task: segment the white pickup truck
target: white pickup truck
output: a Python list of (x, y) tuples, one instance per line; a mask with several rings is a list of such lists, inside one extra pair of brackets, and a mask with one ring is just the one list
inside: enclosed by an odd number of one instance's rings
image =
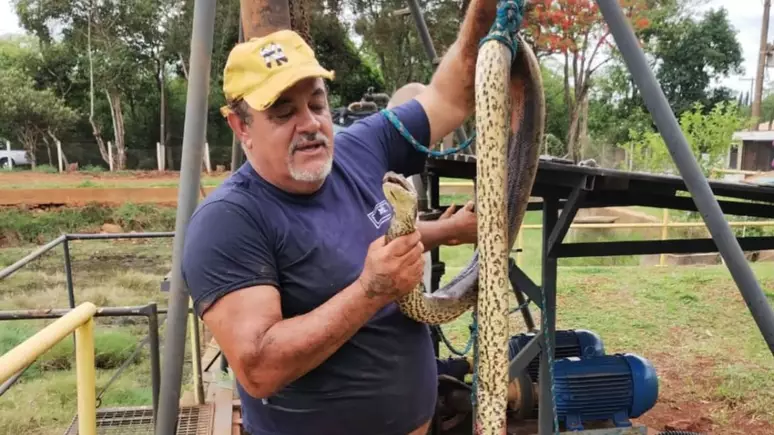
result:
[(27, 157), (25, 150), (10, 150), (0, 148), (0, 168), (8, 168), (11, 164), (13, 167), (22, 166), (28, 166), (32, 164)]

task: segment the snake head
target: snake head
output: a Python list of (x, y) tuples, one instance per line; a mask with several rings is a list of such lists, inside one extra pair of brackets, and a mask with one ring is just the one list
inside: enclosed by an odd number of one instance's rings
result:
[(385, 174), (383, 178), (383, 189), (386, 200), (393, 206), (395, 216), (405, 216), (415, 220), (417, 215), (417, 195), (416, 191), (412, 185), (406, 178), (399, 174), (390, 171)]

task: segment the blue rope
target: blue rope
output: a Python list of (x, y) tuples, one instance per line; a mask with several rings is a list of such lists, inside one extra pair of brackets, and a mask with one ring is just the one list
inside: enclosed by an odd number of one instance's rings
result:
[[(499, 0), (495, 20), (487, 35), (479, 42), (479, 47), (488, 41), (493, 40), (499, 41), (510, 50), (512, 59), (515, 55), (517, 47), (516, 38), (522, 23), (523, 13), (523, 0)], [(415, 139), (391, 109), (382, 109), (380, 112), (416, 150), (434, 157), (441, 157), (459, 152), (469, 147), (477, 135), (475, 131), (464, 143), (459, 146), (440, 151), (431, 150)]]
[(437, 151), (431, 150), (420, 143), (415, 139), (398, 118), (393, 111), (386, 109), (382, 109), (380, 112), (389, 120), (398, 131), (413, 147), (419, 151), (435, 157), (440, 157), (459, 152), (469, 147), (475, 138), (475, 133), (460, 146), (451, 148), (441, 151)]
[(473, 369), (471, 387), (471, 403), (474, 410), (477, 403), (477, 386), (478, 370), (479, 360), (478, 339), (477, 309), (474, 309), (472, 313), (472, 321), (471, 339), (473, 343)]
[(547, 304), (545, 296), (546, 292), (544, 288), (541, 292), (542, 296), (542, 303), (541, 328), (543, 332), (543, 338), (546, 345), (546, 349), (548, 361), (550, 390), (551, 392), (551, 399), (553, 414), (553, 426), (555, 435), (559, 435), (559, 426), (556, 405), (556, 400), (554, 376), (554, 357), (551, 342), (548, 338), (547, 318), (546, 311)]
[(479, 47), (489, 40), (495, 40), (500, 42), (510, 50), (512, 59), (516, 54), (517, 47), (516, 42), (518, 32), (521, 26), (523, 15), (523, 0), (500, 0), (498, 4), (497, 12), (495, 20), (487, 36), (481, 39)]
[(474, 334), (472, 333), (476, 326), (474, 321), (474, 323), (471, 327), (471, 333), (467, 343), (465, 347), (462, 351), (457, 350), (453, 345), (447, 338), (443, 332), (442, 328), (439, 326), (436, 328), (442, 340), (450, 352), (458, 356), (463, 356), (467, 354), (471, 350), (474, 339), (473, 338)]

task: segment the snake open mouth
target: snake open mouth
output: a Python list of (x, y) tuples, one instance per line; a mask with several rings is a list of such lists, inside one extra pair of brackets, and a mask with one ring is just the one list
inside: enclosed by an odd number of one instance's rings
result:
[(413, 192), (413, 187), (406, 178), (394, 172), (388, 171), (383, 178), (383, 183), (385, 184), (389, 183), (397, 185), (404, 189), (408, 191)]

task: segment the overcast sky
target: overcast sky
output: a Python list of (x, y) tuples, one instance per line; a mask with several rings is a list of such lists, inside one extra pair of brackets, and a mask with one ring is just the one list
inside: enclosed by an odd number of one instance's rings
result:
[[(701, 9), (724, 7), (729, 11), (729, 16), (732, 24), (737, 31), (739, 40), (743, 48), (745, 74), (724, 79), (721, 83), (735, 90), (742, 91), (750, 91), (751, 81), (742, 79), (754, 77), (758, 56), (761, 20), (763, 4), (763, 0), (707, 0), (706, 5)], [(9, 0), (0, 0), (0, 35), (7, 33), (21, 33), (17, 17)], [(769, 39), (774, 32), (774, 22), (770, 22), (769, 31)], [(766, 81), (772, 76), (767, 70)]]

